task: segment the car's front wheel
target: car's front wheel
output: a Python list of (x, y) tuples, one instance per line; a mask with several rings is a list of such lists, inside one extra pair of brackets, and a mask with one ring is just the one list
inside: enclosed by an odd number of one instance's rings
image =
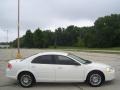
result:
[(87, 82), (90, 83), (88, 84), (94, 87), (100, 86), (104, 81), (104, 77), (102, 73), (100, 72), (92, 72), (92, 74), (91, 72), (87, 78)]
[(32, 74), (28, 73), (23, 73), (19, 75), (18, 80), (19, 84), (23, 87), (31, 87), (32, 86), (34, 82), (34, 78)]

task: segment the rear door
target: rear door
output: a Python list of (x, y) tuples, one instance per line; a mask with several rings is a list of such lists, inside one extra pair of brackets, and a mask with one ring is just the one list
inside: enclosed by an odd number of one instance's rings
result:
[(32, 67), (32, 71), (34, 71), (36, 78), (37, 76), (37, 81), (43, 82), (46, 81), (44, 82), (48, 81), (47, 82), (51, 81), (55, 81), (55, 68), (54, 63), (55, 63), (53, 59), (53, 55), (44, 55), (36, 57), (31, 63), (32, 63), (31, 69)]

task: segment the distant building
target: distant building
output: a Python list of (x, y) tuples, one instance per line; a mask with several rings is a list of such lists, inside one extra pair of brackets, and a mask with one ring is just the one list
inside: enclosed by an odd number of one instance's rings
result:
[(11, 46), (9, 45), (0, 45), (0, 48), (9, 48)]

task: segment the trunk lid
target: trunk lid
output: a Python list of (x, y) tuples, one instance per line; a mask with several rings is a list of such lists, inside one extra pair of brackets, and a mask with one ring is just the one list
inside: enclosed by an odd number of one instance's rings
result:
[(19, 62), (23, 59), (13, 59), (15, 60), (11, 60), (8, 62), (12, 64), (18, 62)]

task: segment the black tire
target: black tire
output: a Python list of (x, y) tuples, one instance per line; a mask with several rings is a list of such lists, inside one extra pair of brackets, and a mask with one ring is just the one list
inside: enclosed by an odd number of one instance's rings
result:
[(18, 79), (19, 84), (23, 87), (27, 88), (32, 86), (33, 85), (35, 81), (34, 77), (31, 73), (27, 72), (22, 72), (24, 73), (19, 74)]
[(94, 72), (89, 73), (87, 78), (87, 82), (90, 86), (94, 87), (98, 87), (102, 85), (105, 79), (103, 73), (98, 71), (94, 71)]

